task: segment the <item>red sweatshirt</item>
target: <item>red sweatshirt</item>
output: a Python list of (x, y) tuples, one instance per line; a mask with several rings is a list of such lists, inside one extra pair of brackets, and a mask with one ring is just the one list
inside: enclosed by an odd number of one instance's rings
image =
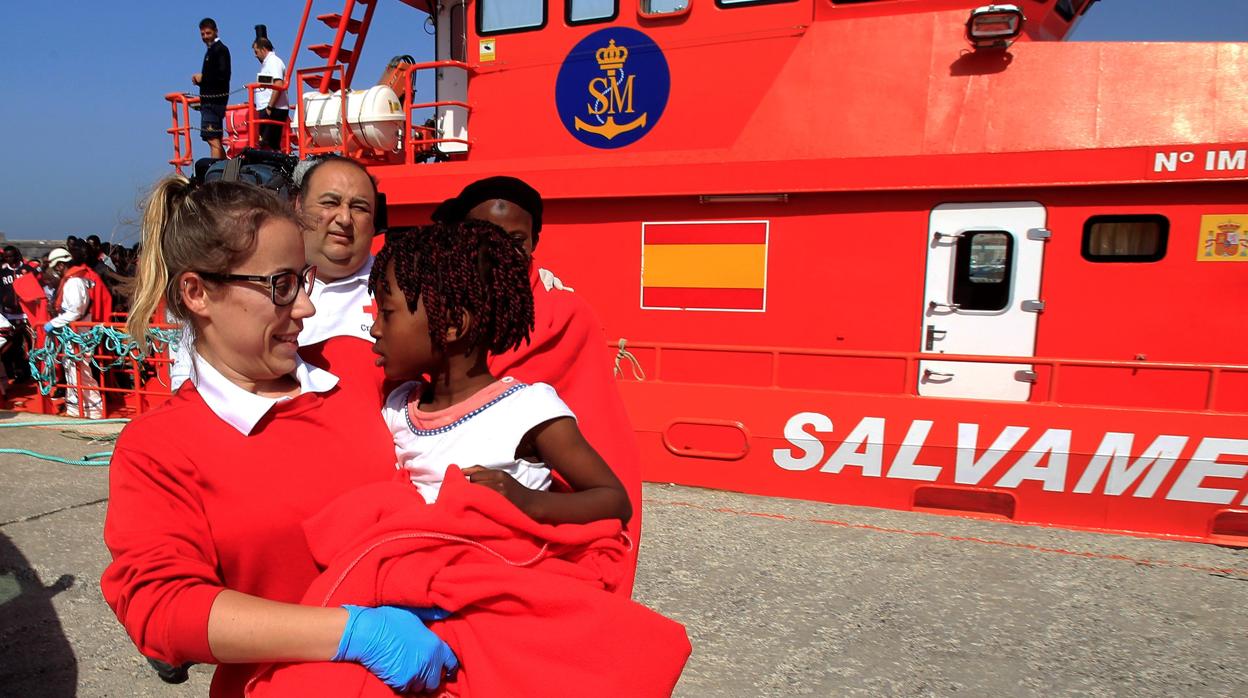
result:
[(299, 348), (300, 357), (306, 362), (325, 369), (338, 376), (348, 385), (365, 386), (376, 392), (378, 404), (384, 404), (384, 399), (388, 391), (383, 393), (384, 369), (376, 364), (377, 355), (372, 352), (373, 342), (351, 336), (335, 336), (321, 342)]
[(540, 279), (535, 264), (531, 267), (531, 282), (534, 298), (535, 323), (530, 342), (511, 352), (490, 357), (489, 368), (495, 376), (511, 376), (528, 383), (544, 382), (551, 385), (576, 415), (578, 426), (587, 440), (612, 469), (627, 490), (634, 514), (626, 529), (634, 544), (630, 553), (628, 572), (617, 589), (620, 594), (631, 595), (641, 528), (642, 507), (641, 498), (640, 455), (635, 435), (613, 376), (610, 352), (600, 322), (591, 306), (577, 293), (557, 289), (547, 290)]
[[(371, 389), (345, 380), (325, 393), (306, 393), (273, 406), (246, 436), (216, 415), (189, 381), (165, 405), (136, 419), (122, 431), (111, 462), (109, 503), (104, 534), (114, 558), (101, 579), (103, 595), (143, 654), (174, 664), (190, 661), (216, 662), (208, 646), (207, 623), (212, 602), (224, 588), (283, 602), (298, 602), (319, 572), (301, 526), (342, 492), (395, 475), (393, 443), (380, 416), (380, 405)], [(253, 665), (221, 665), (214, 676), (210, 696), (241, 696), (244, 684), (257, 667)]]

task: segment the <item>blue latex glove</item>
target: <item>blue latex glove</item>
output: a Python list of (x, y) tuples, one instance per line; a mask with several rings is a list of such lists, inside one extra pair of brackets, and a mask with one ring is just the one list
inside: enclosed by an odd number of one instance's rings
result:
[(47, 322), (43, 327), (45, 333), (49, 333), (54, 329), (54, 325), (50, 322)]
[(435, 690), (441, 683), (444, 671), (449, 675), (458, 668), (458, 662), (450, 648), (424, 625), (424, 621), (442, 620), (450, 614), (439, 608), (414, 609), (391, 606), (373, 608), (345, 605), (349, 617), (333, 661), (354, 661), (363, 665), (389, 686), (398, 692)]

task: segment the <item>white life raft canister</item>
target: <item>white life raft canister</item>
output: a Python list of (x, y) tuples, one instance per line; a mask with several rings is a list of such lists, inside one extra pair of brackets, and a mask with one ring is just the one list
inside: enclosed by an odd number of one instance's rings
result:
[[(362, 143), (378, 151), (393, 152), (401, 149), (403, 124), (405, 119), (402, 105), (393, 89), (384, 85), (376, 85), (365, 91), (354, 90), (347, 93), (347, 122), (353, 136)], [(340, 108), (341, 96), (337, 91), (325, 94), (315, 91), (305, 92), (302, 98), (306, 116), (305, 120), (308, 136), (315, 146), (320, 147), (341, 145), (343, 140)]]

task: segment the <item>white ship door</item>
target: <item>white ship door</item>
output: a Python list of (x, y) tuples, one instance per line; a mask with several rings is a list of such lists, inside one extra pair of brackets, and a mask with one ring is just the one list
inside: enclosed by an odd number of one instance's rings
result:
[[(435, 59), (467, 62), (467, 13), (465, 0), (452, 0), (437, 4)], [(452, 101), (467, 102), (468, 77), (465, 69), (453, 68), (435, 68), (435, 92), (438, 101)], [(462, 106), (437, 107), (435, 118), (439, 138), (467, 139), (467, 112)], [(436, 144), (437, 149), (444, 153), (461, 153), (467, 150), (467, 143), (444, 142)]]
[[(1034, 356), (1038, 317), (1044, 307), (1039, 295), (1045, 241), (1048, 237), (1045, 208), (1037, 202), (947, 203), (932, 210), (927, 240), (927, 261), (921, 351), (934, 353), (1021, 357)], [(1031, 365), (972, 362), (921, 361), (918, 373), (918, 393), (927, 396), (1027, 401), (1035, 378)]]

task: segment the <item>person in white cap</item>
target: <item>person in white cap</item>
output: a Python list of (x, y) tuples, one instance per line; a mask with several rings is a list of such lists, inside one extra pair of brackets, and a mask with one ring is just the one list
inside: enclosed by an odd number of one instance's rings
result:
[[(92, 294), (95, 283), (91, 278), (95, 274), (77, 273), (80, 267), (86, 269), (85, 265), (76, 262), (74, 257), (66, 248), (56, 248), (49, 253), (46, 269), (44, 273), (45, 282), (59, 283), (52, 307), (53, 311), (59, 312), (42, 328), (47, 332), (66, 327), (72, 323), (91, 319)], [(87, 362), (64, 359), (63, 364), (65, 382), (67, 386), (65, 398), (66, 416), (99, 419), (103, 417), (103, 399), (101, 391), (91, 389), (98, 388), (99, 384)], [(80, 398), (87, 403), (85, 411), (80, 406)]]

